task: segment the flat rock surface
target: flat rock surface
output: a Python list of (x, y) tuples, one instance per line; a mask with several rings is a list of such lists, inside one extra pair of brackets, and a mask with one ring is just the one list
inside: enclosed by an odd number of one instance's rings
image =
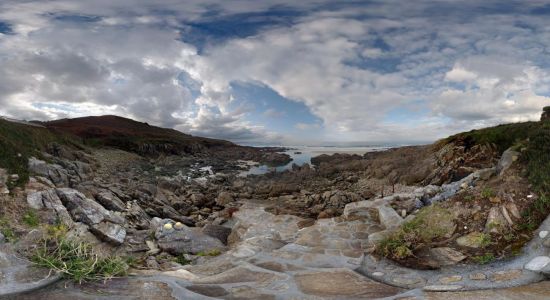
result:
[(7, 295), (25, 292), (46, 286), (60, 279), (60, 276), (47, 270), (35, 268), (29, 261), (23, 259), (16, 255), (9, 245), (5, 243), (5, 245), (0, 246), (0, 297)]
[(544, 300), (550, 298), (550, 282), (548, 281), (517, 287), (504, 289), (484, 290), (476, 291), (454, 292), (436, 293), (438, 292), (426, 293), (425, 292), (424, 297), (415, 297), (410, 299), (444, 300), (491, 300), (495, 299), (502, 300)]
[(360, 275), (348, 269), (333, 269), (333, 270), (299, 273), (294, 276), (295, 281), (299, 289), (305, 294), (326, 297), (333, 297), (360, 298), (371, 299), (391, 296), (400, 292), (400, 289), (376, 282)]

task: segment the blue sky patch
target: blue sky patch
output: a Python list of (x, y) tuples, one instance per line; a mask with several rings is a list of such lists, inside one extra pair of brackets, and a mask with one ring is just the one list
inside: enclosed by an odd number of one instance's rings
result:
[(8, 23), (0, 21), (0, 33), (3, 34), (13, 34), (13, 31), (11, 25)]
[(181, 35), (181, 40), (194, 45), (202, 50), (206, 45), (219, 43), (234, 38), (243, 38), (256, 35), (258, 33), (271, 27), (286, 26), (290, 26), (294, 23), (296, 18), (303, 16), (304, 12), (281, 6), (275, 6), (266, 11), (243, 13), (228, 15), (219, 15), (219, 11), (213, 10), (211, 14), (207, 14), (208, 17), (198, 21), (188, 22), (184, 23)]
[(289, 100), (280, 95), (269, 87), (261, 84), (241, 83), (232, 83), (232, 89), (233, 95), (238, 103), (247, 103), (253, 106), (253, 110), (248, 114), (247, 119), (255, 124), (263, 124), (267, 129), (283, 133), (292, 133), (298, 131), (297, 124), (306, 124), (311, 125), (311, 128), (318, 130), (321, 126), (322, 120), (311, 113), (308, 107), (302, 103)]

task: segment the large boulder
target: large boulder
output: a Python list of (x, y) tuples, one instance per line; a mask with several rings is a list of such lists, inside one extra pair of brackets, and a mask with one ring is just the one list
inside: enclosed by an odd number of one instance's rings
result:
[(202, 233), (199, 228), (190, 228), (180, 223), (176, 225), (170, 220), (164, 220), (158, 228), (155, 235), (158, 241), (158, 245), (160, 249), (173, 255), (188, 254), (196, 254), (201, 252), (220, 251), (226, 248), (220, 240)]

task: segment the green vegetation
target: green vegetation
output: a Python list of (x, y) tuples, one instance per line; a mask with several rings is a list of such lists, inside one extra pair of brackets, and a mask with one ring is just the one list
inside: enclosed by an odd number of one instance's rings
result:
[(41, 158), (41, 151), (45, 150), (49, 144), (56, 142), (62, 144), (68, 144), (75, 145), (73, 142), (61, 135), (56, 134), (45, 128), (36, 127), (0, 120), (0, 168), (6, 168), (10, 174), (19, 174), (19, 179), (12, 185), (19, 186), (24, 184), (28, 181), (29, 175), (27, 166), (29, 157), (33, 156)]
[(197, 252), (197, 256), (219, 256), (221, 253), (222, 252), (218, 249), (215, 249), (207, 251), (202, 251), (198, 253)]
[(476, 244), (477, 244), (482, 248), (484, 248), (488, 246), (492, 243), (491, 237), (490, 235), (485, 233), (481, 233), (477, 238)]
[(10, 221), (9, 223), (5, 218), (0, 218), (0, 234), (1, 232), (4, 236), (7, 242), (12, 242), (16, 241), (16, 235), (13, 229), (10, 225)]
[[(457, 141), (464, 141), (466, 148), (478, 144), (488, 144), (495, 145), (498, 151), (502, 152), (511, 147), (518, 151), (522, 152), (520, 157), (521, 161), (526, 167), (528, 180), (532, 185), (534, 191), (539, 195), (531, 205), (521, 213), (525, 221), (519, 225), (519, 229), (531, 231), (536, 229), (539, 225), (550, 212), (550, 121), (543, 122), (528, 122), (502, 125), (458, 134), (450, 137), (442, 141), (445, 143)], [(493, 196), (491, 191), (483, 189), (482, 194), (483, 198), (488, 198)], [(547, 107), (544, 111), (548, 111)]]
[(174, 261), (182, 265), (187, 265), (191, 263), (192, 261), (187, 259), (185, 256), (185, 254), (180, 254), (182, 255), (177, 256)]
[(524, 229), (530, 231), (536, 229), (540, 223), (544, 220), (550, 211), (550, 126), (550, 122), (544, 122), (537, 130), (533, 131), (527, 145), (527, 150), (522, 154), (522, 159), (527, 166), (527, 176), (535, 191), (539, 194), (531, 206), (522, 212), (525, 221), (520, 225), (520, 229)]
[(31, 227), (36, 227), (40, 224), (40, 220), (38, 215), (35, 210), (30, 209), (23, 215), (22, 220), (25, 224)]
[(64, 277), (79, 283), (87, 281), (108, 280), (120, 276), (125, 276), (128, 268), (126, 261), (123, 258), (110, 256), (106, 257), (99, 255), (90, 244), (82, 242), (77, 242), (66, 238), (66, 229), (62, 224), (48, 228), (49, 236), (43, 239), (40, 246), (31, 254), (31, 260), (39, 266), (51, 269), (62, 273)]
[(463, 200), (469, 202), (473, 201), (474, 199), (475, 198), (471, 195), (468, 195), (464, 196)]
[(446, 142), (453, 142), (459, 140), (463, 140), (467, 147), (479, 144), (488, 144), (495, 145), (500, 154), (507, 149), (527, 139), (533, 131), (540, 127), (540, 122), (526, 122), (524, 123), (518, 123), (501, 125), (457, 134), (445, 139)]
[(391, 235), (380, 242), (376, 250), (380, 255), (399, 260), (413, 256), (416, 249), (423, 245), (428, 245), (433, 242), (437, 242), (447, 236), (454, 229), (453, 216), (448, 210), (438, 205), (433, 205), (422, 208), (414, 219), (405, 223)]
[(481, 193), (481, 196), (486, 199), (488, 199), (495, 196), (495, 195), (494, 191), (490, 188), (489, 187), (484, 187)]
[(473, 259), (476, 263), (481, 264), (486, 264), (491, 262), (495, 260), (495, 258), (493, 254), (491, 253), (485, 253), (484, 255), (478, 256), (473, 257)]

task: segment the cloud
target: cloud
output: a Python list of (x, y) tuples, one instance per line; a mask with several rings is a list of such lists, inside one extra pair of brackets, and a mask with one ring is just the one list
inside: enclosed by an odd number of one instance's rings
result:
[(320, 124), (316, 123), (303, 123), (299, 122), (294, 125), (294, 127), (300, 130), (307, 130), (316, 129), (320, 128)]
[[(485, 1), (482, 6), (476, 1), (379, 1), (335, 3), (331, 1), (289, 1), (285, 0), (237, 1), (192, 0), (176, 2), (167, 0), (77, 1), (23, 1), (7, 0), (0, 4), (0, 114), (27, 119), (49, 119), (95, 114), (118, 114), (200, 135), (246, 142), (266, 143), (291, 139), (279, 133), (280, 128), (269, 128), (257, 118), (249, 118), (254, 111), (233, 96), (232, 84), (236, 82), (262, 84), (288, 100), (302, 103), (323, 125), (295, 120), (294, 140), (304, 139), (312, 130), (325, 141), (429, 141), (458, 131), (501, 123), (538, 119), (542, 106), (550, 104), (550, 66), (547, 61), (550, 36), (544, 7), (537, 1)], [(395, 123), (387, 118), (396, 108), (414, 106), (420, 100), (428, 111), (421, 117), (403, 115), (403, 122)], [(280, 118), (284, 109), (263, 111), (263, 118)]]

